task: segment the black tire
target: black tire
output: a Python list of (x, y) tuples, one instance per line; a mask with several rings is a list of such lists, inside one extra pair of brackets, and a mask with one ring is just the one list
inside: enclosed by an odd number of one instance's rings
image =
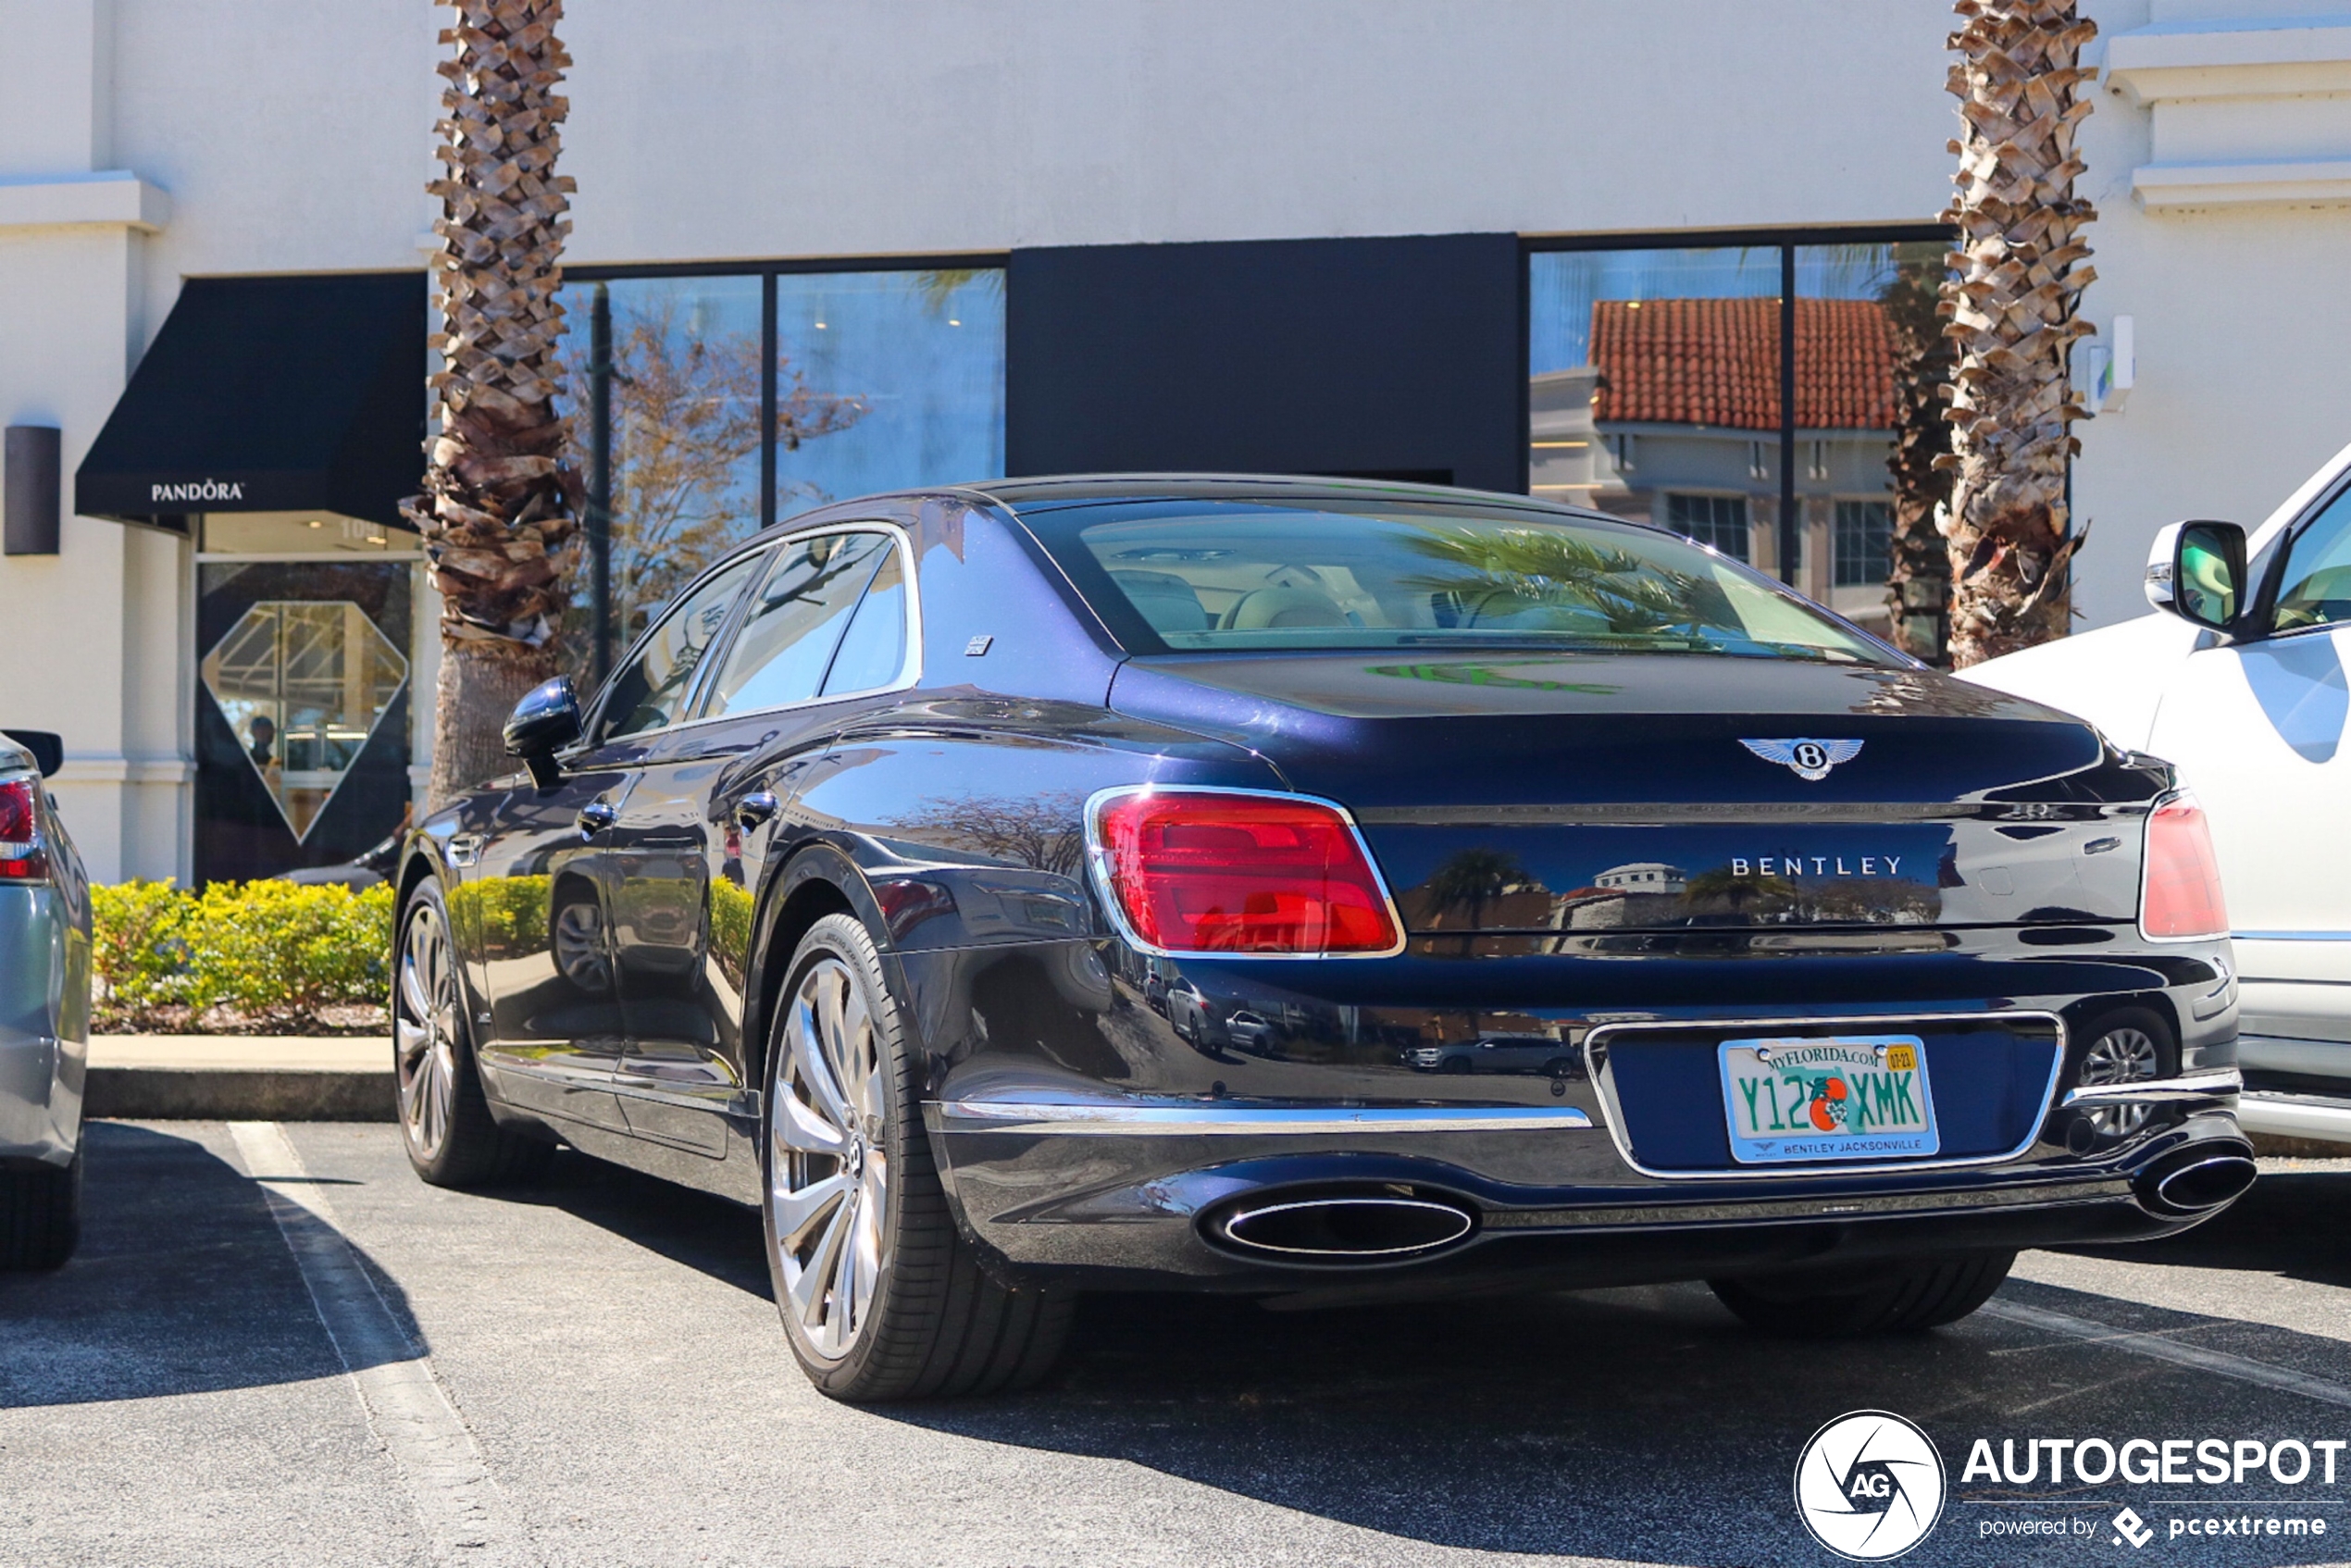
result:
[[(1028, 1388), (1048, 1374), (1067, 1334), (1074, 1300), (1067, 1292), (1002, 1285), (987, 1274), (958, 1229), (934, 1164), (920, 1113), (921, 1057), (890, 998), (874, 944), (857, 919), (837, 914), (816, 921), (794, 954), (769, 1033), (761, 1211), (774, 1293), (792, 1352), (819, 1391), (848, 1403), (996, 1393)], [(851, 1054), (863, 1064), (864, 1088), (839, 1092), (850, 1130), (839, 1156), (813, 1151), (823, 1129), (811, 1130), (810, 1115), (832, 1128), (835, 1114), (823, 1108), (827, 1084), (813, 1083), (802, 1059), (824, 1047), (818, 1013), (827, 987), (844, 1002), (842, 1034), (862, 1037), (821, 1061)], [(843, 1309), (826, 1258), (846, 1254), (871, 1193), (880, 1190), (872, 1276), (859, 1316), (853, 1279)], [(790, 1236), (778, 1238), (778, 1203), (839, 1180), (842, 1195), (829, 1203), (812, 1200)], [(882, 1155), (878, 1187), (867, 1177), (876, 1150)], [(802, 998), (814, 994), (806, 1013), (818, 1036), (804, 1034)], [(827, 1243), (836, 1225), (843, 1233), (837, 1254)], [(846, 1337), (836, 1348), (823, 1342), (828, 1333)]]
[[(437, 880), (429, 877), (416, 887), (403, 909), (392, 956), (392, 1049), (398, 1116), (404, 1150), (414, 1171), (429, 1185), (455, 1188), (485, 1188), (528, 1181), (543, 1173), (554, 1151), (552, 1143), (499, 1126), (487, 1103), (473, 1050), (468, 1001), (455, 964), (454, 939), (443, 895)], [(443, 946), (449, 991), (419, 1019), (417, 995), (407, 989), (422, 943), (435, 939)], [(436, 1114), (417, 1096), (437, 1093), (446, 1096)], [(424, 1027), (430, 1036), (412, 1054), (413, 1028)], [(444, 977), (437, 975), (421, 982), (424, 990), (437, 991)], [(436, 1086), (430, 1078), (445, 1071), (448, 1080)], [(425, 937), (419, 927), (433, 927), (437, 935)]]
[(0, 1271), (52, 1270), (61, 1266), (74, 1254), (80, 1238), (83, 1162), (79, 1147), (68, 1166), (0, 1171)]
[(2003, 1283), (2015, 1258), (2014, 1251), (1996, 1251), (1894, 1263), (1876, 1270), (1867, 1283), (1856, 1290), (1823, 1290), (1816, 1276), (1798, 1280), (1765, 1276), (1708, 1281), (1710, 1288), (1723, 1304), (1749, 1325), (1772, 1334), (1796, 1338), (1852, 1338), (1922, 1331), (1958, 1322), (1981, 1307)]

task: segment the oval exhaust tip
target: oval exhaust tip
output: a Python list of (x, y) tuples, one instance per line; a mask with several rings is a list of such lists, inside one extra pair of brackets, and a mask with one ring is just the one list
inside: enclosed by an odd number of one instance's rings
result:
[(1374, 1260), (1430, 1251), (1463, 1238), (1475, 1227), (1474, 1215), (1456, 1204), (1423, 1199), (1381, 1197), (1324, 1197), (1246, 1204), (1232, 1211), (1213, 1226), (1218, 1236), (1246, 1251), (1305, 1258)]
[(2152, 1193), (2163, 1205), (2178, 1211), (2199, 1212), (2223, 1205), (2244, 1193), (2258, 1177), (2258, 1166), (2252, 1159), (2235, 1152), (2204, 1157), (2181, 1165), (2155, 1180)]

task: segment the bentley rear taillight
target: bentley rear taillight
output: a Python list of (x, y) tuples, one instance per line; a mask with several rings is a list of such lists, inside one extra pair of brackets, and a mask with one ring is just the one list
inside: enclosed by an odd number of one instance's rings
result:
[(29, 779), (0, 781), (0, 883), (45, 882), (48, 877), (47, 854), (40, 831), (38, 782)]
[(1351, 821), (1336, 804), (1300, 797), (1185, 790), (1142, 790), (1097, 797), (1088, 815), (1089, 847), (1106, 894), (1131, 939), (1155, 952), (1287, 957), (1387, 955), (1401, 951), (1403, 936), (1389, 898)]
[(2161, 803), (2149, 816), (2145, 836), (2144, 879), (2140, 923), (2143, 934), (2152, 940), (2179, 940), (2226, 936), (2229, 928), (2220, 874), (2205, 815), (2193, 796), (2182, 794)]

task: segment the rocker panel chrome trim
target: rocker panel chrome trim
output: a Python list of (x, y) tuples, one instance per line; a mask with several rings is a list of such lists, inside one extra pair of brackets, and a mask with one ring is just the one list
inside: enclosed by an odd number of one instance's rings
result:
[(1216, 1105), (1125, 1105), (976, 1100), (936, 1101), (948, 1132), (1013, 1132), (1049, 1136), (1222, 1136), (1433, 1132), (1443, 1133), (1587, 1129), (1594, 1126), (1589, 1114), (1576, 1107), (1260, 1107)]

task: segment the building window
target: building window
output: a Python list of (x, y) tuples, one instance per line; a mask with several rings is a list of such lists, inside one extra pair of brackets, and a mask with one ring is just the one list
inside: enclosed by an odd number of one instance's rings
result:
[(719, 553), (759, 529), (762, 520), (762, 280), (756, 276), (626, 279), (566, 287), (566, 367), (575, 429), (588, 446), (578, 460), (591, 479), (591, 502), (608, 509), (601, 534), (608, 553), (611, 602), (607, 636), (616, 650), (635, 639), (654, 614)]
[(1004, 467), (1004, 273), (992, 269), (787, 274), (776, 278), (778, 400), (777, 504), (780, 516), (834, 500), (915, 485), (963, 482), (997, 477)]
[(1673, 493), (1667, 496), (1667, 525), (1673, 529), (1744, 562), (1750, 559), (1750, 528), (1748, 501), (1745, 497)]
[(1834, 587), (1883, 586), (1890, 575), (1891, 504), (1881, 500), (1841, 500), (1835, 503), (1834, 523)]
[(875, 492), (993, 478), (1003, 470), (1004, 271), (998, 268), (802, 271), (776, 268), (629, 277), (575, 268), (564, 291), (567, 392), (588, 496), (589, 564), (578, 577), (572, 660), (598, 678), (659, 609), (719, 554), (756, 531), (815, 506)]
[[(1870, 590), (1885, 581), (1891, 480), (1886, 467), (1922, 306), (1930, 321), (1949, 241), (1922, 227), (1805, 243), (1773, 238), (1705, 246), (1614, 246), (1571, 240), (1532, 242), (1528, 257), (1529, 483), (1534, 493), (1669, 525), (1776, 575), (1845, 613), (1883, 625), (1885, 610)], [(1622, 460), (1638, 439), (1640, 467)], [(1717, 520), (1735, 506), (1737, 526)]]

